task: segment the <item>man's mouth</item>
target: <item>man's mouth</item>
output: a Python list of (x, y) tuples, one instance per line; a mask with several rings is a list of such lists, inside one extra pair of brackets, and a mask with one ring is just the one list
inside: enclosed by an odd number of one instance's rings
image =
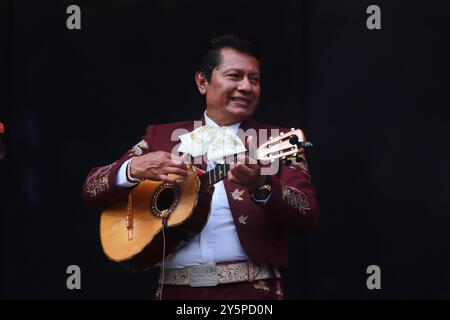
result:
[(230, 100), (238, 104), (245, 105), (249, 105), (251, 103), (251, 99), (247, 98), (239, 97), (230, 97)]

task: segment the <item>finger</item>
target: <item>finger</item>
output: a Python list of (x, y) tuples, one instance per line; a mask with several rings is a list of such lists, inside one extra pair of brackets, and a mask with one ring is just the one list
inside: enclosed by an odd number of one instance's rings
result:
[(251, 175), (246, 174), (246, 172), (239, 171), (237, 167), (235, 170), (231, 171), (232, 174), (234, 178), (238, 179), (241, 183), (242, 182), (249, 180), (251, 177)]
[(247, 165), (240, 163), (241, 164), (237, 164), (235, 168), (233, 169), (233, 173), (237, 173), (244, 176), (248, 177), (252, 177), (257, 174), (257, 169), (253, 167), (250, 167)]
[(164, 174), (158, 173), (152, 172), (154, 173), (148, 172), (144, 172), (144, 173), (141, 178), (144, 179), (154, 181), (163, 181), (167, 176)]
[(235, 169), (236, 165), (236, 163), (230, 163), (230, 166), (227, 174), (227, 178), (229, 179), (234, 177), (234, 173), (233, 173)]
[(164, 174), (176, 174), (182, 176), (188, 176), (188, 171), (177, 167), (165, 167), (163, 170)]
[(241, 183), (238, 179), (233, 176), (227, 179), (229, 180), (229, 181), (233, 183), (238, 184), (240, 185)]
[(235, 172), (230, 174), (229, 181), (233, 182), (234, 183), (238, 184), (244, 187), (246, 187), (250, 180), (249, 178), (240, 174)]
[(251, 135), (250, 135), (246, 137), (245, 146), (247, 149), (248, 150), (256, 149), (257, 147), (257, 142), (256, 144), (257, 138), (258, 137)]
[(251, 167), (258, 166), (258, 161), (253, 158), (249, 156), (245, 156), (244, 160), (243, 161), (243, 162), (246, 166)]
[(245, 154), (241, 153), (242, 154), (237, 154), (236, 159), (237, 163), (245, 163), (246, 159), (246, 158)]
[(244, 154), (238, 154), (237, 157), (237, 162), (241, 164), (250, 165), (256, 165), (258, 164), (257, 160), (254, 159)]
[(248, 136), (246, 140), (246, 144), (245, 146), (247, 149), (248, 150), (253, 147), (253, 138), (250, 134), (250, 136)]
[(160, 180), (166, 183), (177, 184), (177, 180), (172, 178), (170, 178), (166, 175), (164, 174), (160, 174), (162, 175), (159, 175)]
[(181, 157), (174, 153), (170, 153), (166, 152), (165, 154), (165, 158), (170, 161), (176, 164), (184, 163)]
[(250, 158), (254, 159), (254, 164), (255, 162), (256, 164), (258, 155), (257, 154), (257, 138), (251, 135), (247, 137), (246, 142), (246, 147), (248, 151), (248, 153), (247, 153), (250, 157)]
[(174, 167), (179, 168), (185, 170), (187, 170), (187, 166), (184, 162), (179, 159), (174, 159), (176, 160), (168, 160), (165, 164), (164, 166), (167, 167)]
[(180, 156), (175, 153), (167, 153), (168, 157), (166, 157), (175, 163), (182, 163), (190, 157), (189, 154), (182, 154), (182, 156)]
[(231, 171), (228, 171), (228, 173), (227, 177), (230, 182), (234, 183), (239, 184), (240, 182)]

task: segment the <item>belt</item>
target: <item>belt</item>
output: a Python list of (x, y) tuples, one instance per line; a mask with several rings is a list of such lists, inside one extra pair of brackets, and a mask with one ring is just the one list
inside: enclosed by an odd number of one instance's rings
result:
[(202, 287), (215, 286), (219, 284), (235, 283), (239, 282), (261, 280), (272, 278), (274, 277), (281, 278), (278, 268), (272, 267), (271, 265), (254, 263), (250, 261), (245, 262), (225, 263), (216, 264), (196, 265), (180, 269), (165, 269), (164, 272), (160, 271), (159, 283), (163, 283), (169, 285), (188, 285), (192, 287)]

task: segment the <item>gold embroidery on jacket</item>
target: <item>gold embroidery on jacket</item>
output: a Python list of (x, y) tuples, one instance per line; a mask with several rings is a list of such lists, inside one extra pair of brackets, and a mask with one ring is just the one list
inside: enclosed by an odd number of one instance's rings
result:
[(236, 189), (232, 192), (231, 193), (232, 197), (234, 200), (243, 201), (243, 198), (242, 197), (245, 191), (244, 189), (242, 190)]
[(281, 183), (282, 187), (282, 199), (284, 200), (290, 205), (298, 210), (303, 214), (307, 214), (311, 209), (309, 203), (305, 194), (301, 191), (293, 187), (288, 186), (283, 183)]
[(247, 222), (247, 220), (248, 216), (241, 215), (238, 219), (241, 224), (246, 224)]
[(270, 290), (266, 283), (266, 282), (261, 280), (261, 281), (257, 282), (259, 283), (254, 284), (254, 288), (257, 290), (261, 290), (264, 291), (269, 292)]
[(292, 168), (299, 168), (303, 171), (309, 175), (308, 168), (306, 161), (306, 160), (303, 154), (300, 154), (298, 155), (299, 159), (298, 161), (296, 156), (291, 156), (286, 158), (286, 160), (289, 160), (290, 162), (289, 166)]
[(101, 167), (90, 176), (86, 187), (88, 193), (91, 198), (93, 198), (97, 196), (101, 193), (109, 189), (109, 182), (108, 178), (110, 171), (112, 167), (116, 162), (115, 162), (111, 164), (103, 167)]

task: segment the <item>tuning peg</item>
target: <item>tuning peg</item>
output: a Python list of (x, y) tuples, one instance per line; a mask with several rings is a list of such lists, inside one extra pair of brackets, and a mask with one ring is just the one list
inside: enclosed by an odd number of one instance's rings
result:
[(271, 136), (268, 138), (271, 140), (274, 138)]
[(291, 131), (295, 131), (295, 129), (293, 128), (291, 128)]
[(298, 143), (299, 139), (297, 135), (292, 135), (289, 139), (290, 144), (295, 145)]

